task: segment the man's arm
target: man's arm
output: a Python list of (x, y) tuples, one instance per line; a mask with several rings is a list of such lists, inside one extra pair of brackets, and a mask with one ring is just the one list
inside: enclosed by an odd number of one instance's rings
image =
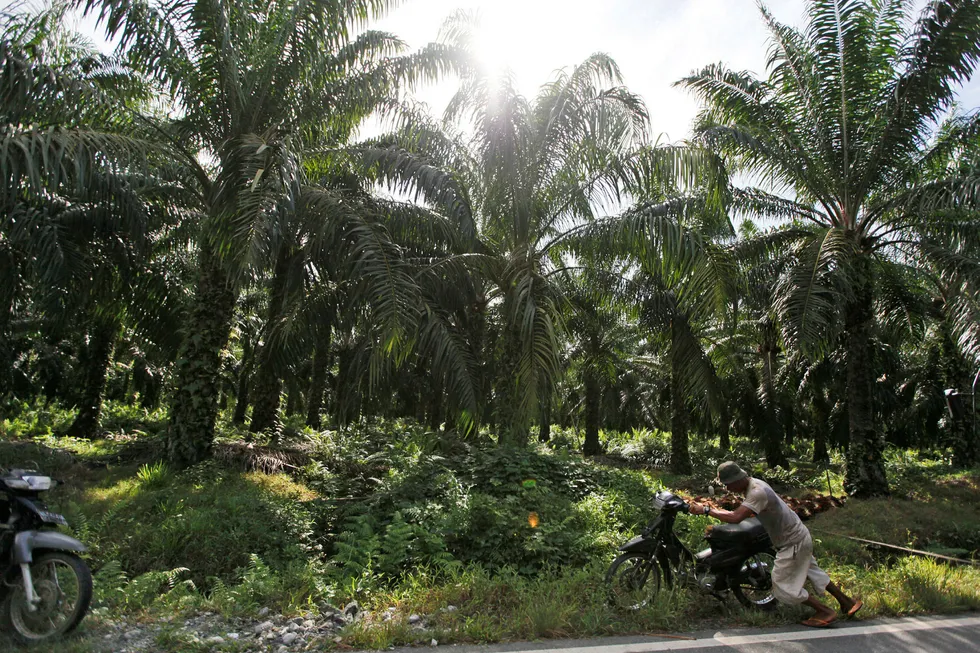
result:
[(744, 505), (739, 506), (735, 511), (712, 509), (706, 513), (704, 511), (705, 506), (692, 502), (688, 505), (690, 514), (698, 515), (705, 514), (726, 523), (736, 524), (748, 518), (755, 517), (755, 513)]

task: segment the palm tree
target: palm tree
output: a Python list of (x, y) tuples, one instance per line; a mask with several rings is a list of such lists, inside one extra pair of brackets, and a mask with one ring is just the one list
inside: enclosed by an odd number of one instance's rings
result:
[(717, 376), (707, 352), (707, 343), (715, 318), (719, 313), (718, 294), (711, 289), (711, 285), (725, 283), (726, 279), (707, 272), (703, 263), (687, 269), (672, 269), (669, 275), (648, 267), (643, 278), (645, 299), (641, 311), (641, 324), (661, 334), (665, 339), (669, 364), (671, 419), (671, 471), (678, 474), (691, 474), (693, 470), (689, 449), (689, 403), (692, 398), (701, 398), (714, 412), (718, 412), (718, 399)]
[(938, 121), (953, 100), (956, 86), (970, 77), (980, 57), (980, 4), (967, 0), (940, 0), (930, 2), (911, 25), (912, 1), (809, 0), (809, 25), (802, 31), (777, 23), (763, 6), (762, 15), (771, 37), (768, 79), (711, 65), (678, 82), (698, 95), (704, 107), (696, 128), (698, 139), (724, 152), (733, 169), (748, 171), (796, 195), (791, 200), (756, 189), (736, 197), (742, 208), (767, 217), (792, 218), (806, 225), (794, 250), (795, 264), (780, 282), (778, 307), (785, 339), (794, 345), (814, 348), (842, 309), (845, 349), (849, 443), (846, 487), (851, 494), (865, 496), (889, 492), (882, 458), (883, 438), (873, 419), (871, 342), (877, 326), (872, 309), (883, 260), (913, 267), (927, 261), (946, 271), (960, 265), (953, 243), (964, 222), (937, 210), (976, 206), (975, 177), (953, 173), (941, 179), (926, 178), (927, 163), (951, 146), (949, 137), (930, 140)]
[(49, 331), (86, 333), (81, 352), (81, 383), (77, 396), (79, 409), (68, 433), (90, 438), (98, 427), (107, 368), (116, 338), (124, 321), (158, 342), (167, 340), (161, 325), (173, 308), (172, 279), (179, 269), (162, 272), (159, 263), (173, 237), (175, 212), (158, 201), (164, 195), (174, 209), (177, 202), (163, 174), (147, 175), (145, 168), (114, 157), (125, 149), (139, 149), (138, 139), (118, 136), (118, 130), (134, 128), (128, 117), (112, 110), (124, 101), (138, 105), (149, 97), (151, 88), (117, 61), (98, 52), (93, 45), (63, 27), (68, 5), (60, 2), (41, 10), (4, 14), (0, 62), (5, 72), (0, 114), (4, 123), (4, 209), (0, 224), (0, 261), (5, 265), (2, 313), (0, 317), (0, 344), (6, 339), (15, 298), (32, 309)]
[[(95, 14), (133, 67), (161, 83), (177, 111), (173, 119), (159, 124), (158, 131), (167, 140), (196, 198), (197, 242), (197, 281), (185, 322), (183, 345), (176, 361), (176, 385), (171, 405), (168, 444), (169, 457), (178, 465), (192, 464), (210, 454), (217, 408), (220, 353), (227, 342), (236, 301), (248, 271), (263, 268), (279, 254), (268, 228), (280, 213), (298, 205), (307, 189), (301, 153), (312, 143), (337, 146), (361, 119), (396, 96), (401, 84), (435, 79), (456, 66), (452, 49), (434, 44), (412, 55), (396, 56), (405, 46), (392, 35), (371, 30), (354, 37), (357, 27), (387, 10), (392, 2), (367, 0), (333, 3), (178, 0), (161, 5), (130, 0), (86, 0), (86, 11)], [(387, 315), (387, 347), (396, 346), (404, 333), (396, 302)], [(306, 208), (323, 210), (331, 203), (322, 194), (305, 203)], [(384, 268), (386, 260), (374, 260), (374, 268)], [(368, 278), (386, 281), (380, 273)], [(387, 296), (401, 289), (387, 288)]]
[[(634, 295), (623, 299), (621, 289), (622, 270), (614, 271), (611, 266), (582, 261), (588, 264), (580, 270), (566, 270), (557, 281), (567, 302), (568, 314), (564, 321), (569, 339), (567, 358), (582, 381), (585, 423), (584, 455), (591, 456), (599, 454), (601, 450), (599, 431), (602, 420), (601, 409), (610, 401), (602, 401), (612, 392), (616, 378), (630, 367), (630, 350), (638, 338), (635, 327)], [(612, 415), (607, 415), (606, 424), (612, 423)]]
[[(784, 344), (782, 337), (772, 279), (778, 277), (788, 264), (785, 253), (777, 248), (766, 248), (760, 253), (757, 246), (758, 241), (779, 239), (783, 234), (778, 229), (771, 233), (744, 240), (741, 244), (745, 251), (736, 249), (736, 257), (740, 258), (743, 287), (738, 303), (737, 319), (732, 319), (742, 350), (737, 357), (749, 369), (745, 369), (754, 382), (755, 395), (744, 408), (757, 407), (754, 412), (755, 432), (760, 435), (768, 467), (788, 467), (788, 461), (782, 449), (783, 431), (788, 425), (782, 409), (789, 405), (783, 399), (779, 381), (785, 369)], [(758, 368), (750, 363), (754, 360)], [(751, 352), (746, 358), (745, 352)]]
[(669, 375), (671, 415), (671, 470), (679, 474), (689, 474), (693, 471), (689, 450), (689, 401), (693, 398), (702, 399), (714, 415), (722, 416), (716, 372), (706, 350), (713, 326), (734, 292), (737, 274), (726, 240), (733, 235), (732, 227), (724, 210), (724, 196), (718, 190), (724, 186), (724, 174), (711, 155), (696, 148), (682, 148), (667, 154), (681, 164), (649, 176), (642, 190), (649, 199), (641, 201), (620, 215), (602, 219), (580, 230), (574, 241), (574, 246), (604, 257), (626, 257), (638, 267), (638, 273), (633, 280), (640, 308), (639, 323), (664, 340)]
[[(292, 220), (281, 219), (279, 256), (271, 278), (267, 320), (263, 338), (266, 343), (259, 352), (251, 431), (261, 431), (276, 427), (283, 374), (303, 340), (313, 352), (312, 404), (318, 412), (330, 351), (332, 326), (339, 311), (351, 311), (374, 341), (385, 342), (384, 334), (375, 327), (391, 322), (384, 310), (396, 310), (407, 316), (405, 340), (413, 345), (398, 353), (403, 358), (411, 350), (432, 363), (431, 373), (454, 387), (460, 413), (475, 412), (475, 395), (468, 389), (473, 378), (450, 325), (455, 321), (442, 310), (439, 299), (459, 296), (466, 286), (465, 280), (433, 291), (442, 278), (432, 267), (458, 246), (460, 232), (472, 229), (432, 210), (372, 196), (368, 180), (347, 175), (342, 187), (337, 187), (336, 170), (332, 181), (326, 173), (315, 192), (332, 198), (326, 225), (319, 204), (314, 211), (298, 210)], [(388, 261), (384, 273), (398, 289), (398, 296), (390, 299), (376, 295), (382, 280), (372, 280), (362, 264), (365, 256)], [(348, 244), (357, 235), (363, 242), (352, 249)], [(371, 364), (379, 364), (377, 348)], [(309, 414), (310, 421), (316, 422), (318, 415)]]
[[(509, 77), (473, 76), (467, 79), (448, 107), (445, 128), (433, 125), (402, 129), (391, 137), (388, 150), (376, 150), (371, 156), (383, 175), (400, 188), (415, 190), (449, 213), (464, 209), (474, 216), (479, 240), (466, 255), (453, 260), (466, 264), (481, 281), (477, 291), (477, 316), (496, 317), (496, 347), (483, 369), (493, 369), (493, 404), (500, 442), (522, 445), (527, 441), (530, 421), (540, 408), (542, 393), (549, 394), (557, 375), (565, 298), (552, 276), (563, 266), (561, 238), (575, 225), (594, 220), (598, 205), (619, 198), (621, 189), (641, 173), (635, 157), (647, 140), (647, 112), (640, 99), (625, 88), (615, 61), (598, 53), (570, 70), (561, 71), (532, 101), (516, 92)], [(458, 127), (469, 128), (470, 138), (461, 137)]]

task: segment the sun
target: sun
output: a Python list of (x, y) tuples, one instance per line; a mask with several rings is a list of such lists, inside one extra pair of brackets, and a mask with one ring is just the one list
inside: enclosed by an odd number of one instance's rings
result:
[(541, 68), (548, 65), (552, 48), (541, 35), (546, 32), (539, 23), (546, 18), (548, 3), (535, 2), (535, 0), (484, 0), (475, 6), (478, 23), (474, 36), (473, 47), (480, 63), (488, 74), (499, 74), (509, 70), (518, 76), (540, 73)]
[(504, 14), (496, 3), (487, 3), (479, 8), (478, 17), (478, 25), (475, 32), (472, 46), (481, 66), (487, 74), (498, 75), (514, 68), (514, 54), (519, 44), (517, 37), (517, 29), (512, 24), (508, 30)]

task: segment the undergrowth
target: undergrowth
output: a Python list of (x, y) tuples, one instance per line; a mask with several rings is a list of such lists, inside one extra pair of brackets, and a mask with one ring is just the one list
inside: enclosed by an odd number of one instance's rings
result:
[[(91, 546), (90, 562), (96, 571), (95, 615), (212, 610), (227, 615), (247, 615), (264, 606), (290, 615), (357, 600), (370, 614), (345, 632), (345, 645), (372, 648), (437, 641), (475, 642), (682, 630), (693, 624), (772, 625), (798, 618), (798, 609), (765, 615), (681, 589), (660, 594), (643, 610), (623, 614), (607, 605), (601, 578), (617, 547), (655, 517), (649, 499), (662, 486), (701, 494), (723, 456), (711, 442), (698, 444), (693, 454), (699, 473), (681, 479), (659, 470), (670, 435), (651, 431), (603, 435), (607, 454), (590, 462), (573, 451), (578, 435), (556, 427), (553, 442), (526, 450), (488, 447), (478, 438), (466, 440), (404, 421), (371, 421), (347, 429), (316, 432), (294, 425), (283, 431), (284, 443), (252, 442), (256, 452), (285, 452), (303, 462), (273, 475), (212, 461), (178, 472), (159, 460), (160, 416), (111, 406), (106, 411), (120, 419), (110, 437), (94, 441), (68, 439), (58, 434), (71, 415), (55, 407), (23, 406), (18, 417), (4, 419), (0, 456), (7, 466), (35, 465), (66, 480), (66, 486), (49, 493), (52, 505), (67, 515), (75, 535)], [(818, 558), (847, 590), (865, 598), (865, 616), (980, 609), (980, 570), (874, 550), (840, 536), (851, 535), (959, 556), (974, 556), (980, 548), (980, 473), (953, 469), (943, 452), (888, 451), (886, 463), (895, 494), (890, 498), (854, 502), (811, 520)], [(768, 469), (752, 443), (733, 441), (741, 463), (785, 492), (841, 492), (843, 460), (834, 458), (829, 469), (799, 461), (789, 469)], [(679, 532), (689, 548), (699, 547), (708, 518), (680, 518)], [(241, 447), (239, 432), (223, 428), (218, 441)], [(425, 631), (406, 622), (409, 614), (428, 614)], [(810, 453), (800, 448), (790, 458), (807, 461)], [(396, 618), (375, 618), (394, 606)]]

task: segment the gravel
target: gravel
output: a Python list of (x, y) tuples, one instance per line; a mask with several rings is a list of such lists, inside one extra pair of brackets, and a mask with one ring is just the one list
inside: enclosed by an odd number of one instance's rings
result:
[[(277, 653), (281, 651), (299, 651), (325, 649), (328, 642), (339, 643), (343, 641), (340, 631), (353, 621), (371, 617), (355, 604), (347, 606), (343, 612), (325, 603), (318, 607), (318, 612), (289, 617), (276, 614), (267, 607), (257, 611), (254, 618), (226, 617), (209, 612), (175, 618), (170, 616), (126, 618), (89, 615), (82, 624), (77, 638), (86, 639), (92, 653), (156, 653), (163, 650), (174, 650), (174, 639), (206, 645), (208, 652), (233, 651), (237, 653)], [(166, 648), (162, 647), (157, 641), (164, 633), (171, 644)], [(0, 636), (0, 649), (4, 639)]]

